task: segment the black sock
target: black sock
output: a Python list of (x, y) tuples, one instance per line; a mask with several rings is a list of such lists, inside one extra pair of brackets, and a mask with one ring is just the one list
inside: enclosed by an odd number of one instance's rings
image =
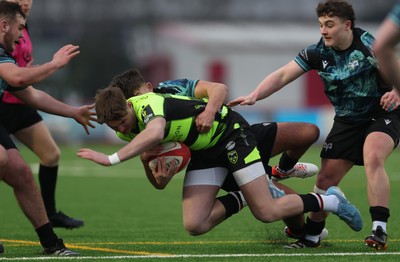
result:
[(320, 222), (318, 222), (311, 220), (308, 216), (307, 218), (305, 228), (305, 233), (309, 235), (317, 235), (321, 234), (322, 231), (325, 227), (325, 220)]
[(297, 162), (299, 160), (297, 159), (295, 160), (288, 156), (286, 152), (283, 152), (280, 158), (279, 165), (279, 169), (286, 171), (287, 171), (293, 168)]
[(380, 221), (385, 222), (387, 223), (389, 216), (390, 218), (390, 213), (389, 209), (381, 206), (376, 206), (374, 207), (370, 207), (369, 211), (371, 216), (372, 221)]
[(314, 212), (318, 212), (322, 210), (321, 205), (322, 207), (322, 199), (320, 195), (316, 193), (311, 193), (309, 194), (303, 195), (299, 195), (301, 198), (302, 199), (304, 208), (303, 213)]
[(37, 234), (39, 238), (41, 245), (46, 248), (49, 247), (55, 246), (58, 239), (57, 235), (54, 233), (53, 229), (49, 223), (46, 224), (36, 229)]
[(219, 200), (225, 208), (226, 212), (225, 219), (226, 219), (233, 215), (237, 213), (242, 209), (243, 205), (241, 198), (238, 192), (230, 192), (230, 193), (224, 196), (218, 197), (217, 200)]
[(52, 167), (48, 167), (41, 165), (40, 164), (39, 171), (39, 180), (41, 191), (42, 196), (46, 210), (47, 214), (49, 217), (56, 213), (55, 194), (56, 186), (58, 171), (58, 166)]

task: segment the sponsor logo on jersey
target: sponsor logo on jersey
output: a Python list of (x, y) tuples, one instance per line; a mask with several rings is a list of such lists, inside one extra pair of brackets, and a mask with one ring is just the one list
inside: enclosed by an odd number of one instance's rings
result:
[(355, 61), (349, 61), (348, 65), (353, 71), (357, 66), (358, 68), (359, 64), (358, 60), (353, 60)]
[(176, 126), (172, 139), (174, 141), (181, 141), (182, 139), (182, 135), (181, 130), (182, 126), (180, 125), (178, 126)]
[(308, 59), (307, 49), (303, 49), (300, 53), (299, 55), (305, 59), (305, 60), (309, 60)]
[(226, 147), (225, 145), (226, 150), (232, 150), (235, 146), (235, 142), (233, 141), (229, 141), (226, 145)]
[(150, 121), (153, 116), (154, 118), (154, 112), (153, 112), (151, 107), (149, 106), (151, 105), (147, 105), (143, 110), (141, 114), (142, 118), (144, 123), (146, 124)]

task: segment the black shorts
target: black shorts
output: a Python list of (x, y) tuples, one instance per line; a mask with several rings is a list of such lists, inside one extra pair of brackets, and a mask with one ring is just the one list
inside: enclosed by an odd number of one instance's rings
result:
[(31, 126), (41, 121), (42, 121), (42, 117), (37, 111), (37, 110), (31, 107), (24, 104), (11, 104), (0, 102), (0, 124), (2, 124), (9, 134), (13, 134), (23, 129)]
[(6, 150), (9, 149), (13, 148), (17, 148), (10, 136), (8, 132), (6, 131), (5, 127), (0, 124), (0, 143)]
[(344, 159), (352, 161), (356, 165), (364, 165), (363, 158), (363, 148), (366, 137), (371, 133), (377, 131), (382, 132), (388, 135), (393, 139), (395, 146), (398, 146), (400, 135), (400, 119), (398, 113), (394, 111), (382, 117), (374, 119), (364, 123), (359, 124), (347, 123), (335, 120), (332, 128), (325, 141), (319, 157), (326, 159)]
[(199, 170), (208, 168), (219, 167), (227, 168), (230, 174), (238, 170), (242, 169), (256, 161), (262, 161), (258, 153), (255, 158), (249, 157), (257, 147), (257, 142), (254, 134), (248, 123), (238, 114), (237, 114), (232, 122), (235, 127), (231, 126), (228, 126), (226, 131), (227, 137), (222, 139), (215, 145), (208, 149), (196, 151), (197, 150), (191, 151), (191, 160), (187, 168), (187, 171), (194, 170)]
[[(265, 122), (263, 123), (259, 123), (251, 125), (251, 129), (252, 129), (256, 139), (257, 143), (257, 147), (259, 151), (264, 168), (267, 174), (271, 174), (272, 169), (269, 165), (269, 161), (271, 157), (272, 149), (275, 142), (277, 131), (277, 122)], [(221, 188), (227, 192), (234, 191), (238, 191), (239, 187), (236, 182), (232, 174), (228, 174)]]

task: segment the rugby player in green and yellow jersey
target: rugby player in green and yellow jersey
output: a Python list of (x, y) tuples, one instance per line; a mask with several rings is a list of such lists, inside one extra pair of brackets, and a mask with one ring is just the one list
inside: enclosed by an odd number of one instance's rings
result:
[[(219, 187), (207, 184), (202, 178), (198, 171), (218, 167), (218, 172), (215, 172), (215, 179), (219, 179), (228, 172), (232, 173), (254, 217), (263, 222), (267, 223), (303, 213), (322, 210), (334, 213), (347, 223), (353, 230), (358, 231), (362, 229), (362, 221), (358, 209), (348, 201), (338, 187), (330, 187), (325, 195), (314, 193), (302, 195), (292, 194), (273, 199), (268, 187), (269, 183), (257, 147), (257, 143), (250, 126), (240, 114), (223, 105), (217, 113), (211, 129), (206, 133), (199, 134), (195, 124), (195, 117), (204, 110), (207, 104), (206, 100), (180, 96), (149, 93), (126, 100), (121, 90), (116, 87), (109, 87), (97, 91), (95, 99), (97, 118), (100, 123), (105, 123), (111, 128), (118, 132), (120, 136), (130, 142), (111, 156), (86, 148), (81, 149), (76, 153), (79, 157), (93, 161), (101, 165), (110, 166), (137, 156), (149, 149), (163, 142), (172, 141), (181, 141), (191, 149), (192, 159), (187, 168), (183, 193), (183, 221), (185, 229), (192, 235), (199, 235), (207, 232), (224, 220), (229, 208), (216, 199)], [(201, 214), (202, 207), (213, 211), (208, 214)]]

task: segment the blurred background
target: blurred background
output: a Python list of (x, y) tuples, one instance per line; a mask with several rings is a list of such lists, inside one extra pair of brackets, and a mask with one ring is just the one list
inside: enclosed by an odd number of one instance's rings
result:
[[(54, 53), (65, 44), (72, 43), (80, 46), (81, 54), (67, 66), (45, 81), (35, 86), (68, 103), (78, 105), (92, 103), (96, 90), (107, 86), (113, 76), (130, 68), (139, 68), (145, 79), (155, 84), (161, 81), (178, 78), (200, 79), (225, 83), (230, 89), (229, 99), (250, 93), (265, 76), (291, 60), (304, 48), (320, 39), (318, 20), (314, 11), (319, 1), (315, 0), (132, 0), (34, 0), (28, 23), (34, 49), (34, 63), (39, 64), (49, 61)], [(323, 93), (322, 85), (316, 73), (310, 72), (268, 99), (262, 100), (254, 106), (236, 108), (251, 123), (263, 121), (305, 121), (317, 124), (321, 130), (321, 139), (325, 138), (333, 117), (333, 111)], [(72, 142), (93, 141), (115, 142), (115, 135), (104, 126), (98, 126), (88, 137), (73, 120), (43, 114), (45, 120), (58, 142)], [(397, 0), (349, 0), (356, 12), (356, 25), (375, 34), (377, 27)]]

